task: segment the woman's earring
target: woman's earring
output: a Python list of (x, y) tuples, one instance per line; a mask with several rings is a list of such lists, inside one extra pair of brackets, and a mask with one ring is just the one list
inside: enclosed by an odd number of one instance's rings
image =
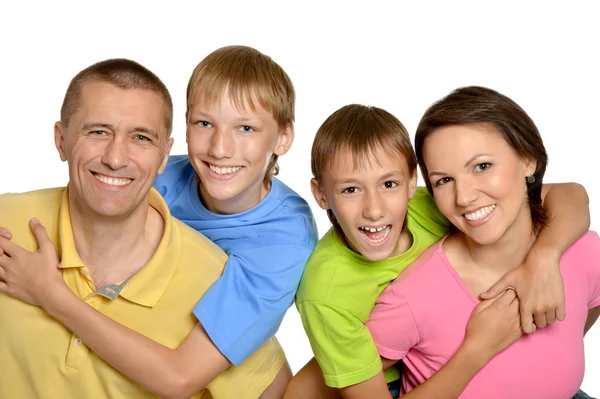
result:
[(531, 175), (526, 177), (526, 182), (529, 184), (533, 184), (535, 181), (535, 176), (533, 175)]

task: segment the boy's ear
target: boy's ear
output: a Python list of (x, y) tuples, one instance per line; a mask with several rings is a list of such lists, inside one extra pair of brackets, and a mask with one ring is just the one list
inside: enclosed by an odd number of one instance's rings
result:
[(416, 190), (417, 184), (417, 180), (418, 176), (416, 170), (411, 177), (409, 181), (409, 198), (413, 198), (414, 195)]
[(319, 182), (316, 178), (312, 178), (311, 181), (311, 190), (314, 197), (317, 203), (321, 208), (325, 210), (329, 210), (330, 208), (329, 204), (328, 203), (327, 198), (324, 192), (321, 188)]
[(280, 129), (278, 137), (278, 142), (274, 150), (274, 152), (277, 156), (281, 156), (288, 152), (293, 142), (295, 135), (294, 128), (293, 124), (288, 124), (282, 129)]

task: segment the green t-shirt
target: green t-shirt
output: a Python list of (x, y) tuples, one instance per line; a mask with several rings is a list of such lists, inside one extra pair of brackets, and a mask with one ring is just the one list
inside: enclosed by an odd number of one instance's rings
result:
[[(379, 355), (371, 336), (365, 324), (381, 292), (412, 262), (430, 246), (448, 233), (449, 223), (437, 208), (433, 199), (424, 187), (419, 187), (408, 205), (406, 226), (413, 238), (413, 245), (405, 253), (380, 261), (371, 261), (348, 248), (332, 228), (318, 243), (306, 266), (296, 297), (296, 304), (315, 356), (321, 368), (327, 385), (331, 387), (341, 388), (365, 381), (378, 373), (382, 367)], [(386, 379), (391, 382), (400, 376), (394, 367), (386, 371)]]

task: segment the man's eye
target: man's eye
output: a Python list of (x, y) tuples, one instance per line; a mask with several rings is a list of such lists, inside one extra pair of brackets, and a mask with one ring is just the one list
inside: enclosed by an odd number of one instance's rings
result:
[(345, 189), (344, 188), (343, 193), (348, 193), (350, 194), (355, 193), (357, 192), (357, 188), (355, 187), (349, 187)]
[(243, 132), (252, 132), (256, 130), (254, 128), (250, 126), (244, 125), (245, 126), (241, 126), (240, 129)]

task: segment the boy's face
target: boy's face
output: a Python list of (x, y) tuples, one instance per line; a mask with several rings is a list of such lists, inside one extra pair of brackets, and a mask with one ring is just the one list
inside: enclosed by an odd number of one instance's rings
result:
[(263, 182), (268, 166), (273, 154), (281, 156), (289, 150), (294, 137), (293, 126), (280, 128), (270, 112), (264, 109), (257, 101), (253, 101), (256, 111), (247, 103), (238, 109), (226, 91), (215, 104), (207, 104), (202, 101), (202, 93), (197, 92), (191, 105), (187, 123), (187, 138), (189, 158), (200, 179), (200, 192), (202, 199), (209, 210), (216, 213), (231, 214), (247, 211), (258, 204), (269, 191)]
[(312, 185), (314, 197), (322, 208), (332, 210), (345, 236), (346, 241), (350, 248), (373, 261), (382, 260), (406, 251), (401, 242), (401, 235), (407, 209), (408, 199), (413, 196), (416, 186), (416, 174), (410, 175), (405, 157), (398, 153), (390, 154), (380, 147), (367, 158), (357, 163), (349, 150), (340, 150), (327, 168), (320, 183), (313, 178)]

